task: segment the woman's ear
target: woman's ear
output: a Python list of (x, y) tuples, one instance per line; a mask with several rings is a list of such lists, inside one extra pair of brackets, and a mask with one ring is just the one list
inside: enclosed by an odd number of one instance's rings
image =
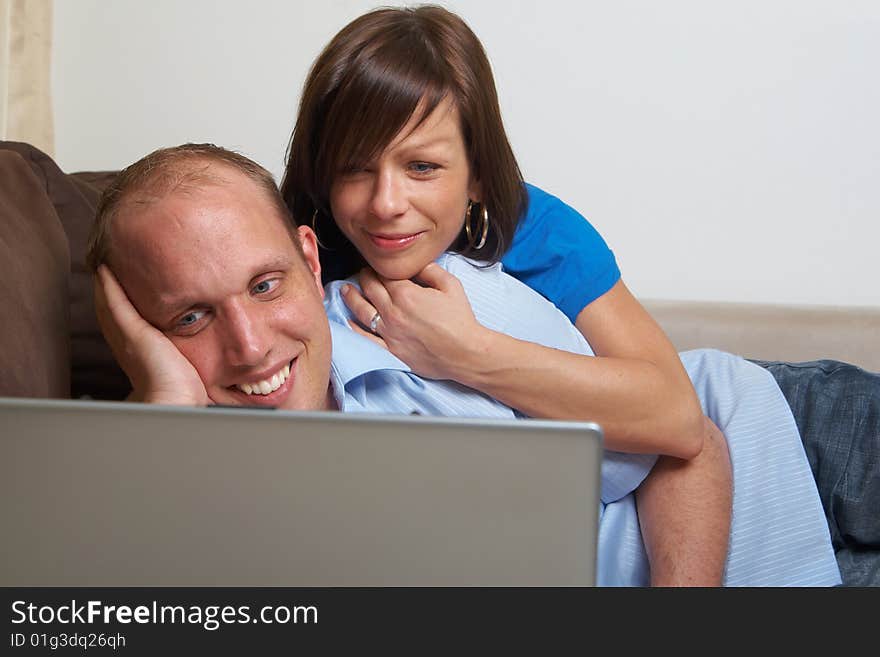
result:
[(468, 196), (469, 200), (475, 203), (481, 203), (483, 198), (482, 193), (482, 187), (480, 181), (472, 178), (471, 182), (469, 183), (468, 190)]

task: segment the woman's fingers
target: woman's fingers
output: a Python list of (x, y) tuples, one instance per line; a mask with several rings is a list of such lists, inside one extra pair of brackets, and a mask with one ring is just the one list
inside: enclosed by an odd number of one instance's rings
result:
[[(352, 285), (347, 284), (342, 287), (341, 291), (343, 300), (351, 311), (357, 321), (361, 326), (356, 328), (366, 327), (370, 327), (373, 320), (378, 310), (357, 288)], [(368, 335), (374, 335), (372, 332)], [(357, 331), (359, 332), (366, 333), (362, 331)]]
[[(393, 304), (392, 299), (385, 285), (371, 268), (365, 268), (360, 271), (358, 275), (358, 279), (364, 298), (379, 312), (388, 312), (390, 308)], [(369, 316), (365, 325), (369, 324)]]
[(440, 291), (447, 291), (453, 285), (458, 282), (457, 278), (435, 263), (430, 263), (414, 278), (422, 285), (436, 289)]
[[(364, 336), (381, 335), (383, 339), (375, 342), (387, 348), (393, 343), (392, 350), (405, 348), (399, 342), (417, 338), (412, 334), (417, 331), (413, 321), (423, 316), (433, 317), (437, 308), (444, 309), (443, 314), (454, 310), (453, 315), (459, 316), (461, 312), (472, 318), (472, 313), (457, 278), (437, 265), (431, 262), (418, 276), (419, 281), (385, 279), (370, 269), (363, 269), (358, 276), (361, 290), (346, 284), (341, 290), (343, 299), (355, 318)], [(434, 329), (426, 329), (429, 333), (434, 333)]]
[(388, 351), (388, 347), (385, 341), (378, 335), (365, 330), (355, 322), (349, 321), (348, 323), (353, 331), (365, 337)]

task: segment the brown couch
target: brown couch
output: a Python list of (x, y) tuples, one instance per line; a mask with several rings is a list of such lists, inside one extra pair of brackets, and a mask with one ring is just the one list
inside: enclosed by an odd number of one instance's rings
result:
[(0, 338), (0, 396), (123, 399), (129, 391), (127, 379), (115, 363), (99, 331), (94, 313), (91, 276), (83, 264), (89, 229), (100, 193), (113, 177), (113, 172), (64, 174), (47, 155), (26, 143), (0, 142), (0, 268), (0, 306), (3, 310), (2, 334)]

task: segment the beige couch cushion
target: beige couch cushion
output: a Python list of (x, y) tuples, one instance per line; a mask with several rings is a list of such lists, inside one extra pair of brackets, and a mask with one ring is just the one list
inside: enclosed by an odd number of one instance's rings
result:
[(643, 302), (679, 350), (710, 347), (756, 359), (800, 362), (823, 359), (834, 359), (851, 363), (870, 371), (880, 372), (880, 308), (781, 306), (756, 304), (648, 300)]

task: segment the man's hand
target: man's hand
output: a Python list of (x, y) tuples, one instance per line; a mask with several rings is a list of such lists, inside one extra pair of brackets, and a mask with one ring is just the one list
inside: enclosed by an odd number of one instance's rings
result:
[(206, 406), (210, 400), (198, 374), (193, 366), (180, 352), (169, 338), (142, 318), (111, 271), (104, 264), (98, 268), (95, 284), (95, 306), (99, 325), (116, 359), (128, 377), (133, 387), (132, 399), (149, 403)]

